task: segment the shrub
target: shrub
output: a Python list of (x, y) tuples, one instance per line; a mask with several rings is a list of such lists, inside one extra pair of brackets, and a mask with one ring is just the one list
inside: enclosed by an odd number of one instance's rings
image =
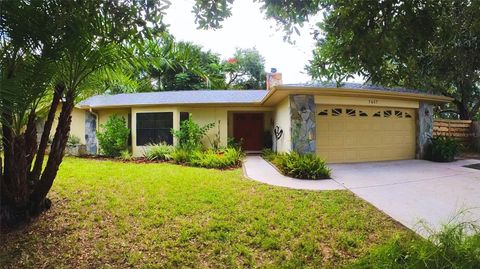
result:
[(175, 150), (174, 146), (166, 144), (167, 143), (162, 143), (158, 144), (150, 144), (146, 146), (149, 147), (145, 150), (144, 157), (149, 160), (152, 161), (156, 160), (159, 161), (164, 161), (171, 160), (172, 158), (172, 154)]
[(122, 151), (126, 150), (128, 145), (128, 138), (131, 131), (127, 128), (125, 119), (114, 114), (107, 119), (107, 124), (101, 125), (102, 131), (99, 131), (97, 134), (98, 141), (102, 152), (106, 155), (112, 157), (116, 157), (120, 156)]
[(287, 153), (277, 154), (272, 151), (268, 150), (264, 150), (262, 154), (264, 158), (272, 162), (284, 174), (291, 177), (301, 179), (325, 179), (330, 178), (331, 171), (326, 165), (325, 161), (313, 154), (299, 154), (295, 152)]
[(462, 223), (460, 224), (452, 224), (444, 226), (442, 230), (436, 233), (432, 233), (427, 240), (412, 237), (407, 239), (396, 236), (384, 245), (378, 247), (367, 256), (362, 258), (357, 262), (350, 266), (352, 268), (480, 268), (480, 229), (476, 226), (469, 223)]
[(120, 156), (119, 158), (124, 161), (129, 161), (133, 159), (133, 157), (130, 151), (128, 150), (124, 150), (120, 152)]
[(264, 148), (264, 150), (263, 148), (261, 154), (263, 158), (269, 161), (272, 161), (275, 157), (277, 155), (272, 149), (268, 148)]
[(80, 138), (76, 137), (78, 136), (73, 135), (69, 135), (67, 142), (67, 146), (75, 146), (80, 145)]
[(438, 136), (440, 137), (431, 138), (430, 143), (430, 157), (432, 161), (441, 162), (452, 162), (459, 151), (461, 147), (461, 145), (458, 141), (453, 138), (444, 136)]
[(172, 134), (177, 138), (178, 142), (178, 147), (188, 151), (198, 150), (198, 149), (202, 148), (202, 139), (210, 129), (214, 127), (216, 123), (211, 123), (201, 127), (196, 123), (192, 120), (192, 116), (189, 114), (189, 118), (181, 123), (179, 130), (171, 130)]
[(200, 151), (194, 151), (191, 156), (190, 163), (191, 165), (196, 166), (207, 168), (214, 168), (221, 169), (230, 167), (239, 166), (243, 157), (243, 152), (237, 149), (233, 148), (227, 148), (222, 150), (216, 151), (212, 150)]
[(180, 148), (176, 148), (172, 153), (171, 156), (174, 161), (178, 164), (182, 164), (189, 163), (192, 153), (192, 151), (189, 151), (185, 149)]

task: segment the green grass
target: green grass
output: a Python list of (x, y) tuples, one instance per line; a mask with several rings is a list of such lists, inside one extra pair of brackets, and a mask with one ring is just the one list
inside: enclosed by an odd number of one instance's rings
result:
[(319, 192), (292, 190), (264, 185), (244, 178), (240, 169), (222, 171), (180, 166), (172, 164), (141, 164), (71, 158), (65, 158), (50, 195), (54, 206), (30, 226), (3, 236), (0, 251), (0, 268), (70, 267), (75, 268), (115, 267), (158, 268), (198, 267), (205, 268), (261, 267), (274, 268), (336, 267), (353, 263), (371, 250), (389, 241), (396, 235), (402, 237), (414, 237), (411, 233), (371, 206), (347, 191), (329, 191)]

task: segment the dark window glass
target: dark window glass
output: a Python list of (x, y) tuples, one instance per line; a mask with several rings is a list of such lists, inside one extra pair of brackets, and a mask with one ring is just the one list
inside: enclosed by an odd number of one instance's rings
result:
[(359, 112), (359, 116), (362, 117), (368, 117), (368, 114), (365, 112), (360, 110)]
[(354, 109), (346, 109), (346, 114), (349, 116), (356, 116), (356, 110)]
[(323, 110), (317, 114), (320, 116), (328, 116), (328, 110), (326, 109), (324, 110)]
[(343, 109), (339, 108), (335, 108), (333, 109), (332, 110), (332, 116), (339, 116), (343, 113)]
[(189, 116), (189, 112), (180, 112), (180, 123), (181, 123), (186, 120), (188, 120)]
[(137, 136), (136, 141), (138, 146), (142, 146), (151, 143), (159, 143), (164, 142), (170, 145), (174, 144), (173, 143), (173, 135), (171, 134), (171, 130), (173, 127), (173, 112), (163, 112), (159, 113), (137, 113), (136, 116), (137, 124), (136, 128), (137, 132)]
[(374, 112), (373, 117), (380, 117), (381, 116), (381, 112), (379, 111), (375, 113)]
[(390, 110), (385, 110), (384, 113), (384, 117), (390, 117), (392, 115), (392, 111)]

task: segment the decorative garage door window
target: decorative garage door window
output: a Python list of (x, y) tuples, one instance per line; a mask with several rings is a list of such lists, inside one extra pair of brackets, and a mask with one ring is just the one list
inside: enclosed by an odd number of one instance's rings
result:
[(317, 115), (320, 116), (325, 117), (329, 116), (338, 117), (342, 116), (347, 117), (369, 117), (369, 116), (381, 118), (412, 118), (411, 113), (401, 110), (396, 110), (388, 109), (380, 110), (376, 109), (369, 111), (368, 108), (352, 108), (348, 107), (344, 108), (336, 107), (328, 109), (320, 109)]
[(157, 113), (136, 113), (136, 126), (137, 136), (136, 141), (138, 146), (143, 146), (149, 144), (154, 144), (164, 142), (170, 145), (174, 144), (173, 143), (173, 136), (171, 130), (173, 127), (173, 112), (161, 112)]

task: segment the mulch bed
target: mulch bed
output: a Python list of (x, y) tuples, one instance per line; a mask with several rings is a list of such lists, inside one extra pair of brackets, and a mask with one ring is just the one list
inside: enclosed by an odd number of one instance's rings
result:
[[(133, 158), (130, 160), (124, 160), (117, 158), (95, 155), (85, 155), (83, 156), (75, 156), (75, 158), (79, 158), (96, 160), (103, 161), (112, 161), (126, 163), (148, 164), (153, 164), (166, 163), (184, 166), (189, 167), (198, 167), (189, 165), (186, 163), (177, 163), (173, 161), (159, 160), (148, 160), (147, 158), (141, 157)], [(220, 169), (212, 168), (208, 168), (206, 169), (227, 170), (233, 170), (242, 167), (242, 164), (241, 164), (233, 166), (227, 167)]]

